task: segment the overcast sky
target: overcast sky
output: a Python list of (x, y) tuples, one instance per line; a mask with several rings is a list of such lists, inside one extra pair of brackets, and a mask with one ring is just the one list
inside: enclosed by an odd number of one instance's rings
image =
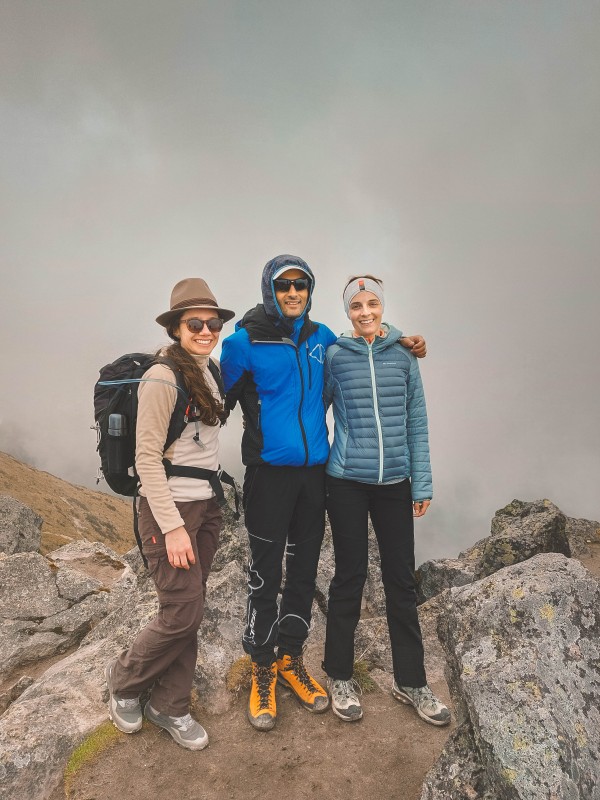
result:
[[(511, 500), (549, 497), (571, 516), (600, 519), (600, 329), (598, 305), (600, 282), (600, 4), (575, 0), (330, 2), (145, 0), (2, 0), (0, 7), (0, 68), (1, 94), (0, 167), (3, 374), (0, 413), (0, 448), (75, 483), (93, 486), (97, 466), (91, 393), (100, 366), (125, 352), (154, 349), (166, 340), (153, 319), (168, 308), (171, 288), (181, 277), (204, 276), (222, 304), (241, 313), (260, 300), (259, 285), (263, 263), (282, 251), (301, 255), (318, 276), (312, 316), (340, 333), (346, 326), (340, 292), (348, 275), (369, 270), (386, 280), (386, 318), (406, 332), (422, 332), (431, 352), (421, 365), (429, 408), (435, 502), (418, 527), (417, 559), (450, 555), (488, 533), (493, 512)], [(240, 474), (238, 418), (224, 432), (223, 464)]]

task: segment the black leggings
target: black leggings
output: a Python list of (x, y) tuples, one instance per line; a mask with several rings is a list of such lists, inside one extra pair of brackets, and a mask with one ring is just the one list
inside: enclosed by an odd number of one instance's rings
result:
[(414, 527), (410, 481), (384, 485), (368, 484), (327, 476), (327, 509), (331, 525), (335, 555), (335, 574), (330, 584), (325, 653), (323, 668), (332, 679), (348, 680), (352, 677), (354, 658), (354, 635), (360, 616), (362, 593), (367, 574), (368, 556), (368, 518), (369, 514), (378, 540), (395, 679), (398, 685), (420, 687), (426, 684), (422, 638), (417, 614), (415, 584)]

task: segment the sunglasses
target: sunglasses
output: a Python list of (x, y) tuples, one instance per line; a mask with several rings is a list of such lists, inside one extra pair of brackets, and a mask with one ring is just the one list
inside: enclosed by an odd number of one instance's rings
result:
[(282, 278), (278, 278), (273, 280), (274, 287), (276, 291), (287, 292), (291, 287), (293, 285), (296, 291), (302, 291), (308, 289), (311, 283), (309, 278), (286, 279)]
[(200, 333), (203, 329), (205, 325), (210, 332), (217, 332), (222, 330), (224, 323), (222, 319), (218, 317), (214, 317), (207, 320), (203, 320), (196, 318), (191, 318), (180, 321), (185, 323), (188, 329), (192, 333)]

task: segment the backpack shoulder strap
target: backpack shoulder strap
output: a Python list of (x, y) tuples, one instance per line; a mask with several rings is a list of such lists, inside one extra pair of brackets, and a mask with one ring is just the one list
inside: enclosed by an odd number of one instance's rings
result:
[(171, 417), (164, 446), (164, 452), (180, 437), (187, 423), (186, 415), (186, 411), (189, 404), (189, 392), (182, 373), (175, 363), (167, 357), (163, 356), (158, 356), (155, 363), (161, 363), (169, 367), (173, 372), (175, 376), (178, 389), (176, 401)]
[(209, 357), (208, 364), (208, 368), (216, 384), (223, 401), (225, 398), (225, 389), (220, 369), (217, 363), (213, 359)]

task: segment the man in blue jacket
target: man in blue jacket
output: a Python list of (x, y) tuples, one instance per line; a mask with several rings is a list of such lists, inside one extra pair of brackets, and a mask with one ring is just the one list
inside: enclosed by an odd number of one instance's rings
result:
[[(330, 702), (326, 691), (308, 674), (301, 653), (309, 630), (318, 562), (325, 527), (325, 466), (329, 453), (323, 393), (325, 351), (337, 338), (330, 329), (309, 319), (315, 277), (307, 263), (297, 256), (279, 255), (267, 263), (263, 271), (261, 288), (264, 302), (248, 312), (237, 325), (235, 333), (223, 341), (221, 365), (229, 410), (239, 402), (244, 416), (242, 460), (246, 467), (243, 498), (250, 548), (247, 617), (242, 646), (252, 659), (252, 682), (248, 710), (249, 721), (258, 730), (268, 730), (274, 727), (276, 715), (275, 688), (277, 680), (291, 689), (304, 707), (315, 713), (326, 711)], [(276, 603), (282, 580), (282, 561), (286, 559), (286, 577), (279, 608)], [(417, 337), (407, 345), (414, 345), (424, 354), (424, 342)]]

